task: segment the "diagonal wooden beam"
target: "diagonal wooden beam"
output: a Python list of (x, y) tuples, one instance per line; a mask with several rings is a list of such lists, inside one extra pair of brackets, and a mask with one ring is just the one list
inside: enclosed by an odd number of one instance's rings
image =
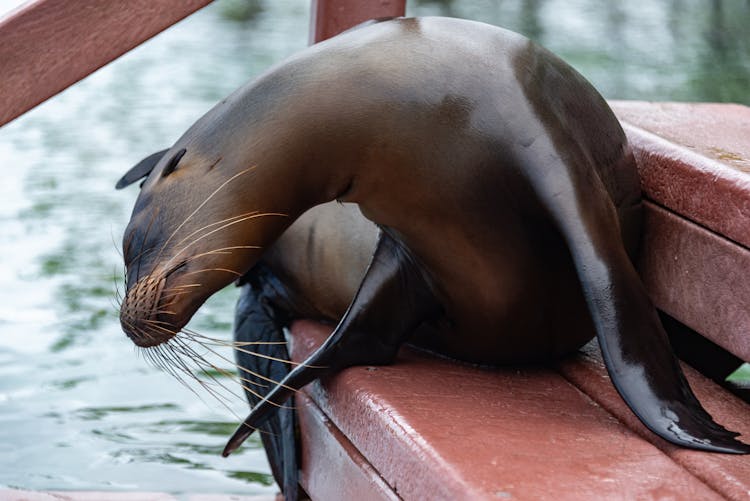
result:
[(37, 0), (26, 4), (0, 20), (0, 126), (12, 120), (187, 16), (208, 4), (212, 0), (138, 0), (116, 1), (78, 0)]

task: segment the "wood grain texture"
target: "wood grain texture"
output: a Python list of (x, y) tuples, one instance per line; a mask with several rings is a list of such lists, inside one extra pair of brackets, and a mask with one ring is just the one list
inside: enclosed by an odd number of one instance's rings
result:
[[(727, 499), (738, 500), (750, 500), (750, 456), (741, 456), (701, 452), (678, 447), (659, 438), (645, 428), (630, 410), (615, 390), (608, 376), (598, 348), (595, 344), (589, 344), (579, 357), (562, 362), (558, 368), (564, 376), (600, 405), (628, 427), (663, 451), (678, 464), (713, 488)], [(692, 388), (702, 403), (714, 418), (729, 429), (742, 433), (742, 439), (747, 443), (750, 439), (750, 405), (729, 393), (688, 366), (683, 363), (683, 368)]]
[(750, 107), (734, 104), (692, 103), (654, 103), (611, 101), (610, 105), (622, 122), (637, 160), (643, 188), (646, 197), (676, 213), (750, 249), (750, 139)]
[(638, 264), (639, 273), (652, 299), (657, 307), (725, 349), (744, 360), (750, 360), (750, 260), (750, 251), (731, 241), (648, 201), (645, 205), (644, 232), (642, 250)]
[[(350, 368), (323, 383), (314, 383), (305, 391), (402, 499), (558, 499), (721, 499), (720, 495), (663, 452), (616, 419), (553, 369), (528, 367), (482, 370), (403, 349), (395, 365)], [(302, 320), (292, 325), (292, 357), (299, 362), (330, 333), (330, 328)]]
[(404, 16), (406, 0), (312, 0), (311, 13), (310, 43), (320, 42), (367, 20), (388, 17)]
[(304, 392), (299, 392), (296, 397), (296, 405), (300, 427), (305, 430), (301, 435), (301, 473), (300, 484), (312, 499), (332, 501), (345, 501), (355, 499), (359, 501), (395, 501), (400, 499), (359, 452)]
[(200, 8), (208, 4), (211, 0), (138, 0), (116, 1), (80, 0), (39, 0), (31, 3), (0, 20), (0, 70), (2, 74), (0, 81), (0, 126), (17, 117)]
[(622, 122), (637, 161), (645, 199), (654, 203), (647, 203), (642, 250), (638, 265), (640, 273), (655, 304), (675, 318), (744, 360), (750, 360), (750, 284), (750, 140), (750, 107), (734, 104), (696, 103), (667, 103), (611, 101), (610, 105)]

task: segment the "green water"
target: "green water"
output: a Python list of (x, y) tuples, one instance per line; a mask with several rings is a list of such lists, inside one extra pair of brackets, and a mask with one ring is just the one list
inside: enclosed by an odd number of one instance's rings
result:
[[(226, 460), (218, 453), (246, 407), (239, 398), (230, 398), (227, 409), (199, 390), (202, 400), (170, 377), (147, 364), (119, 329), (114, 301), (116, 287), (122, 287), (119, 242), (137, 190), (113, 191), (112, 185), (126, 169), (145, 155), (170, 145), (188, 126), (217, 101), (252, 76), (306, 45), (309, 13), (307, 0), (222, 0), (206, 8), (0, 130), (0, 164), (4, 177), (0, 192), (0, 486), (39, 489), (157, 490), (180, 494), (196, 492), (267, 493), (276, 491), (258, 441), (253, 441)], [(626, 5), (595, 1), (475, 1), (409, 2), (409, 14), (444, 14), (487, 21), (528, 34), (561, 55), (592, 80), (607, 98), (750, 102), (749, 2), (688, 1), (630, 2)], [(197, 315), (190, 327), (215, 337), (229, 337), (235, 291), (230, 288), (215, 296)], [(0, 13), (21, 2), (0, 0)]]

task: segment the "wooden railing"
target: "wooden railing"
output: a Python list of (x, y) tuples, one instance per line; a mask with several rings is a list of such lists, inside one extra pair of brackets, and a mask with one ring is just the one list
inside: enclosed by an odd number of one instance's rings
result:
[(0, 126), (14, 119), (197, 10), (208, 4), (211, 0), (157, 0), (100, 1), (88, 0), (65, 1), (55, 0), (37, 0), (26, 4), (0, 20)]
[[(35, 0), (0, 18), (0, 127), (68, 87), (209, 3), (212, 0), (138, 0), (116, 1), (76, 0)], [(320, 41), (363, 21), (373, 18), (404, 15), (405, 0), (312, 0), (310, 42)]]

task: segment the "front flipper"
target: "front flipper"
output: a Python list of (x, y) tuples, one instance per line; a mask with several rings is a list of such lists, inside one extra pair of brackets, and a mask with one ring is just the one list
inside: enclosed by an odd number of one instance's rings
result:
[[(284, 313), (273, 306), (274, 278), (268, 270), (259, 265), (243, 278), (249, 282), (244, 285), (236, 308), (234, 334), (236, 344), (235, 355), (242, 386), (252, 409), (274, 386), (273, 381), (281, 381), (289, 372), (289, 365), (284, 361), (289, 359), (282, 327), (287, 322)], [(272, 417), (259, 427), (263, 444), (275, 479), (281, 488), (287, 501), (295, 501), (298, 497), (298, 466), (294, 396), (290, 396)]]
[[(620, 235), (617, 213), (602, 182), (587, 167), (585, 160), (577, 166), (558, 157), (556, 149), (540, 141), (535, 144), (536, 154), (526, 161), (540, 169), (530, 174), (530, 181), (541, 202), (568, 244), (596, 330), (603, 357), (613, 383), (624, 400), (645, 426), (664, 439), (681, 446), (708, 451), (744, 454), (750, 453), (750, 446), (735, 439), (738, 434), (727, 430), (715, 422), (699, 402), (688, 385), (655, 310), (640, 279), (625, 250)], [(555, 175), (544, 174), (554, 169)]]
[(346, 367), (363, 364), (386, 364), (392, 361), (401, 343), (415, 328), (438, 312), (439, 307), (419, 266), (402, 246), (382, 230), (374, 255), (352, 303), (336, 328), (326, 341), (302, 364), (298, 366), (255, 407), (229, 440), (222, 455), (227, 456), (233, 451), (285, 401), (296, 391), (315, 379), (337, 372)]

